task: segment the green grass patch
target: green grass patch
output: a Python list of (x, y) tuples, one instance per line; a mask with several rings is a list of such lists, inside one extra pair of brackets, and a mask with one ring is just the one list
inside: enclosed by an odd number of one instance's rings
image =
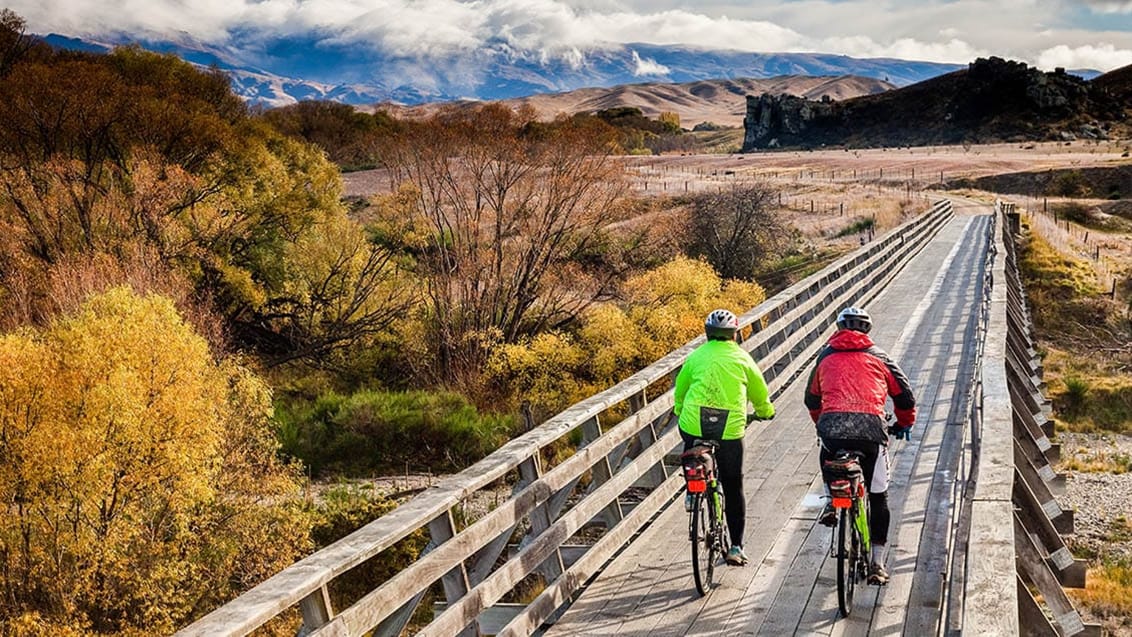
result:
[(838, 232), (835, 236), (838, 237), (842, 237), (849, 236), (866, 232), (875, 226), (875, 219), (870, 217), (866, 218), (860, 219), (850, 224)]
[(479, 413), (463, 396), (449, 392), (410, 391), (406, 392), (363, 391), (347, 396), (328, 391), (311, 403), (277, 404), (278, 434), (283, 451), (307, 464), (315, 475), (330, 473), (348, 476), (395, 472), (452, 471), (468, 466), (506, 442), (514, 432), (514, 419), (510, 416)]

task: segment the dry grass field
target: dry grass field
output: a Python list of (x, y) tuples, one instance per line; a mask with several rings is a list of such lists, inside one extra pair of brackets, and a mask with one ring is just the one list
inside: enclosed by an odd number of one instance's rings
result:
[[(846, 248), (861, 236), (834, 236), (865, 218), (875, 221), (875, 232), (882, 232), (902, 222), (904, 213), (925, 202), (928, 194), (942, 183), (999, 174), (1057, 169), (1132, 165), (1129, 155), (1132, 141), (1119, 140), (1095, 142), (1054, 142), (961, 146), (913, 147), (874, 149), (760, 152), (747, 154), (717, 154), (638, 156), (618, 158), (625, 164), (633, 191), (639, 196), (675, 199), (686, 194), (730, 188), (734, 184), (755, 181), (768, 182), (781, 192), (781, 207), (792, 225), (817, 243)], [(381, 169), (346, 173), (343, 177), (346, 197), (362, 197), (390, 191), (388, 175)], [(1078, 251), (1083, 253), (1099, 240), (1107, 241), (1102, 253), (1122, 262), (1111, 265), (1114, 272), (1123, 271), (1132, 259), (1132, 241), (1127, 236), (1099, 237), (1094, 233), (1089, 242), (1079, 241)], [(1013, 197), (1024, 211), (1035, 211), (1048, 201)], [(992, 202), (995, 194), (964, 191), (966, 195)], [(1065, 231), (1064, 245), (1073, 245), (1072, 231)], [(1083, 229), (1075, 233), (1083, 239)]]

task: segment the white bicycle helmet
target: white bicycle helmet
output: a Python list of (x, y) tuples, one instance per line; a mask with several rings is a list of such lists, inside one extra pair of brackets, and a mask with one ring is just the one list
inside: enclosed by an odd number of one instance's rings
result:
[(736, 315), (730, 311), (725, 309), (716, 309), (709, 314), (705, 320), (705, 331), (706, 335), (709, 340), (730, 340), (734, 338), (739, 326)]
[(847, 307), (840, 312), (836, 320), (837, 327), (840, 329), (847, 329), (865, 333), (869, 332), (872, 325), (871, 318), (865, 310), (854, 307)]

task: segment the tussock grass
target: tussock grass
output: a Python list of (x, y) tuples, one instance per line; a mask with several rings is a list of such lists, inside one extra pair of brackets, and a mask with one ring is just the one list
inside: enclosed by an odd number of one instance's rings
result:
[(1048, 384), (1048, 394), (1065, 429), (1081, 432), (1107, 431), (1132, 434), (1132, 376), (1127, 372), (1132, 364), (1129, 327), (1126, 311), (1101, 293), (1092, 265), (1086, 261), (1063, 254), (1037, 234), (1026, 230), (1021, 246), (1019, 263), (1037, 335), (1044, 350), (1045, 379)]
[(1102, 451), (1092, 452), (1082, 449), (1060, 462), (1059, 467), (1063, 470), (1091, 473), (1103, 473), (1122, 474), (1132, 471), (1132, 455), (1126, 453)]
[[(1124, 361), (1119, 357), (1105, 357), (1095, 349), (1081, 348), (1074, 352), (1048, 346), (1044, 356), (1045, 378), (1048, 384), (1047, 395), (1052, 401), (1061, 427), (1068, 431), (1088, 433), (1109, 432), (1132, 434), (1132, 376), (1127, 373)], [(1093, 358), (1084, 358), (1082, 352), (1091, 352)]]
[(1087, 571), (1087, 587), (1083, 590), (1069, 589), (1069, 595), (1074, 598), (1078, 605), (1085, 608), (1093, 615), (1103, 620), (1109, 631), (1120, 631), (1120, 634), (1127, 634), (1124, 630), (1132, 627), (1132, 561), (1126, 558), (1105, 561)]

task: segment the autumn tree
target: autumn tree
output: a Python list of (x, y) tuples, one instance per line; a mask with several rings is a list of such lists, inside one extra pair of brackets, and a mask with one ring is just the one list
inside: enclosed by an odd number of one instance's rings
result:
[(108, 55), (62, 52), (13, 66), (0, 91), (0, 211), (0, 326), (46, 319), (56, 307), (49, 293), (64, 264), (107, 256), (124, 261), (137, 254), (156, 255), (156, 266), (192, 284), (203, 304), (221, 311), (237, 341), (269, 355), (271, 362), (303, 359), (320, 365), (326, 355), (380, 332), (411, 300), (411, 295), (392, 293), (399, 270), (387, 251), (365, 240), (363, 230), (347, 218), (342, 202), (340, 173), (315, 146), (281, 134), (263, 122), (252, 119), (219, 70), (201, 71), (173, 57), (123, 47)]
[(739, 313), (749, 310), (767, 298), (763, 288), (756, 283), (738, 280), (724, 280), (704, 261), (678, 257), (662, 265), (630, 276), (619, 287), (616, 301), (599, 302), (587, 309), (569, 329), (553, 330), (501, 346), (493, 352), (486, 369), (488, 385), (499, 393), (498, 401), (516, 410), (520, 400), (528, 403), (537, 419), (547, 418), (570, 405), (613, 385), (702, 333), (704, 316), (714, 308), (727, 307)]
[(584, 257), (601, 247), (609, 224), (619, 219), (624, 185), (619, 167), (607, 155), (612, 139), (607, 128), (564, 118), (551, 126), (536, 123), (530, 111), (515, 113), (501, 105), (443, 115), (410, 127), (391, 150), (388, 162), (397, 182), (410, 185), (413, 193), (412, 213), (428, 231), (429, 241), (417, 256), (426, 284), (429, 317), (425, 324), (435, 340), (440, 378), (464, 383), (477, 376), (492, 342), (508, 342), (568, 322), (609, 287), (613, 274), (587, 268)]
[(26, 21), (21, 17), (9, 9), (3, 7), (0, 11), (0, 78), (4, 77), (12, 67), (28, 53), (36, 44), (35, 39), (25, 33)]
[(753, 280), (760, 266), (775, 258), (792, 239), (792, 233), (783, 221), (775, 205), (777, 192), (765, 184), (737, 184), (718, 193), (705, 193), (694, 196), (690, 201), (687, 234), (687, 251), (690, 256), (705, 258), (723, 278)]
[(278, 462), (270, 426), (271, 404), (267, 386), (235, 361), (215, 361), (206, 343), (184, 324), (168, 300), (119, 288), (91, 298), (76, 314), (58, 319), (44, 330), (25, 330), (0, 336), (0, 504), (6, 512), (0, 521), (0, 632), (23, 630), (55, 635), (70, 627), (84, 632), (113, 633), (132, 630), (167, 634), (188, 620), (290, 563), (307, 548), (310, 520), (294, 505), (300, 481), (295, 469)]
[(263, 119), (284, 134), (315, 144), (323, 150), (331, 161), (348, 168), (371, 165), (378, 159), (376, 155), (382, 139), (399, 129), (398, 123), (384, 111), (378, 111), (372, 114), (361, 112), (349, 105), (330, 101), (305, 100), (298, 103), (268, 110), (263, 115)]

